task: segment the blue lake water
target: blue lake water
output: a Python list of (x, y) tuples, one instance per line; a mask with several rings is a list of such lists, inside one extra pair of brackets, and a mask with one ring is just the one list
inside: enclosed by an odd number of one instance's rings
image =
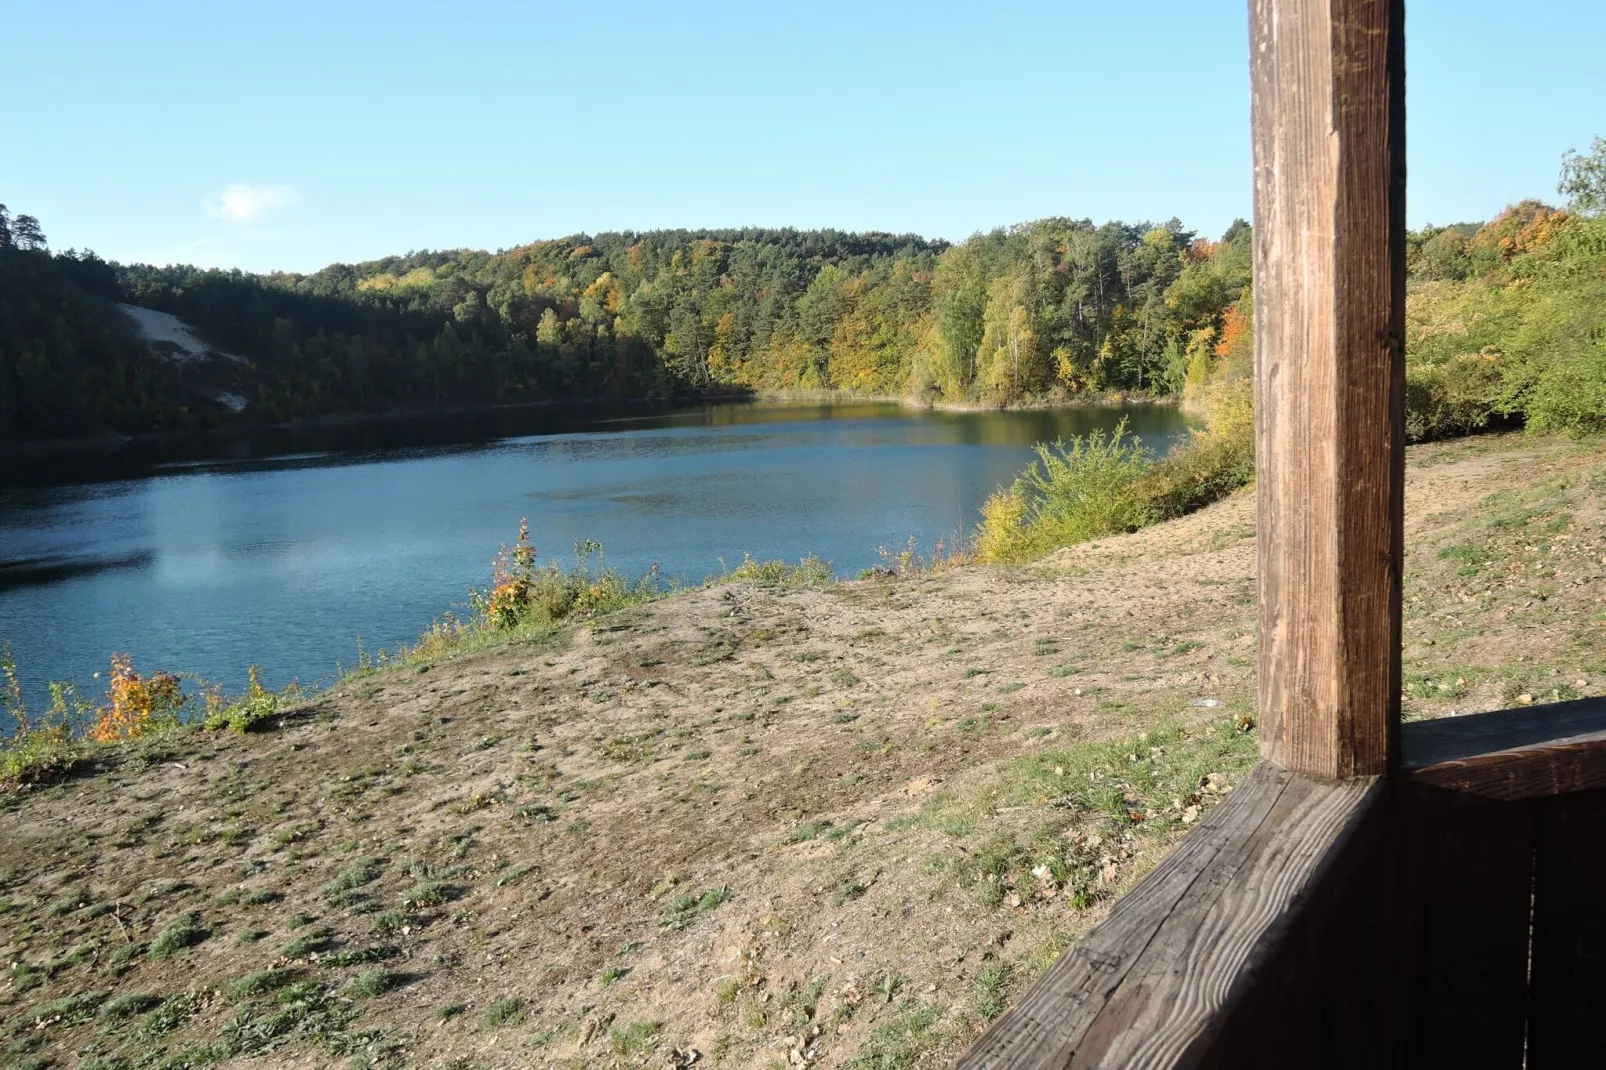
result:
[(599, 540), (609, 563), (633, 575), (656, 562), (666, 576), (696, 582), (742, 560), (819, 555), (846, 577), (879, 561), (878, 547), (898, 548), (914, 537), (923, 547), (974, 529), (983, 499), (1030, 460), (1032, 443), (1114, 427), (1122, 418), (1157, 453), (1166, 450), (1188, 425), (1179, 411), (1159, 406), (961, 413), (920, 411), (887, 404), (788, 405), (733, 403), (677, 408), (502, 412), (421, 424), (264, 434), (259, 438), (56, 462), (8, 462), (0, 472), (0, 637), (12, 646), (30, 698), (37, 703), (48, 679), (74, 680), (96, 694), (111, 652), (129, 652), (138, 671), (165, 668), (241, 687), (248, 664), (261, 664), (268, 684), (327, 682), (340, 662), (353, 663), (359, 635), (370, 651), (412, 640), (440, 613), (465, 604), (467, 588), (487, 582), (492, 558), (526, 516), (541, 560), (571, 561), (577, 539)]

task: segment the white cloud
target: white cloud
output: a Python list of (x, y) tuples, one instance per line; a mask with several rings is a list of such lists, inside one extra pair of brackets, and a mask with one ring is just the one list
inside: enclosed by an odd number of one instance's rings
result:
[(208, 200), (205, 205), (208, 213), (216, 217), (244, 223), (256, 222), (272, 211), (294, 202), (294, 189), (288, 186), (262, 186), (236, 182), (226, 187), (218, 198)]

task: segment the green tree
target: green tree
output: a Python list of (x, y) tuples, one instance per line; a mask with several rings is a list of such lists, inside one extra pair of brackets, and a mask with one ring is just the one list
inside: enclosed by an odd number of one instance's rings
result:
[(1569, 209), (1578, 215), (1595, 216), (1606, 213), (1606, 138), (1597, 137), (1593, 140), (1591, 153), (1587, 156), (1581, 155), (1574, 149), (1564, 153), (1562, 172), (1557, 191), (1567, 197)]

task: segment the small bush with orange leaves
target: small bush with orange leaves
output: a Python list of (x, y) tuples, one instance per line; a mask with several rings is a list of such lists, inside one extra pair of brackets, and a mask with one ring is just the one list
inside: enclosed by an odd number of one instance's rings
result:
[(180, 722), (180, 714), (187, 700), (178, 676), (162, 670), (155, 670), (146, 678), (133, 670), (131, 655), (112, 654), (106, 704), (88, 733), (90, 740), (99, 743), (125, 742), (154, 731), (176, 727)]

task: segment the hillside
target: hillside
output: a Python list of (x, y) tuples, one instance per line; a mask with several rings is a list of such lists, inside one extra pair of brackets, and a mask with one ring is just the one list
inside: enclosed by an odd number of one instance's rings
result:
[[(109, 264), (87, 253), (49, 253), (38, 220), (18, 215), (16, 239), (0, 208), (0, 440), (159, 430), (581, 399), (834, 392), (986, 406), (1102, 399), (1114, 395), (1198, 397), (1223, 380), (1246, 375), (1253, 349), (1250, 225), (1237, 220), (1215, 241), (1172, 219), (1157, 224), (1053, 217), (1002, 227), (955, 244), (903, 234), (746, 228), (577, 234), (498, 250), (424, 251), (302, 273), (251, 274), (183, 265)], [(1606, 140), (1586, 156), (1564, 156), (1565, 209), (1523, 200), (1486, 222), (1424, 227), (1408, 235), (1408, 436), (1421, 440), (1529, 424), (1545, 430), (1601, 430), (1606, 397), (1602, 310), (1606, 281)], [(133, 339), (111, 300), (175, 317), (206, 346), (244, 358), (245, 364), (179, 371)]]
[[(274, 1066), (748, 1066), (907, 1067), (943, 1065), (1254, 763), (1254, 507), (1243, 492), (1185, 519), (1058, 552), (1029, 568), (969, 567), (813, 587), (733, 583), (671, 597), (542, 637), (364, 674), (250, 734), (179, 732), (128, 744), (65, 783), (0, 800), (0, 944), (11, 979), (0, 991), (0, 1027), (12, 1065), (110, 1068), (268, 1065), (247, 1057), (272, 1050)], [(1406, 716), (1441, 716), (1606, 691), (1606, 444), (1505, 436), (1413, 447), (1407, 460)]]

